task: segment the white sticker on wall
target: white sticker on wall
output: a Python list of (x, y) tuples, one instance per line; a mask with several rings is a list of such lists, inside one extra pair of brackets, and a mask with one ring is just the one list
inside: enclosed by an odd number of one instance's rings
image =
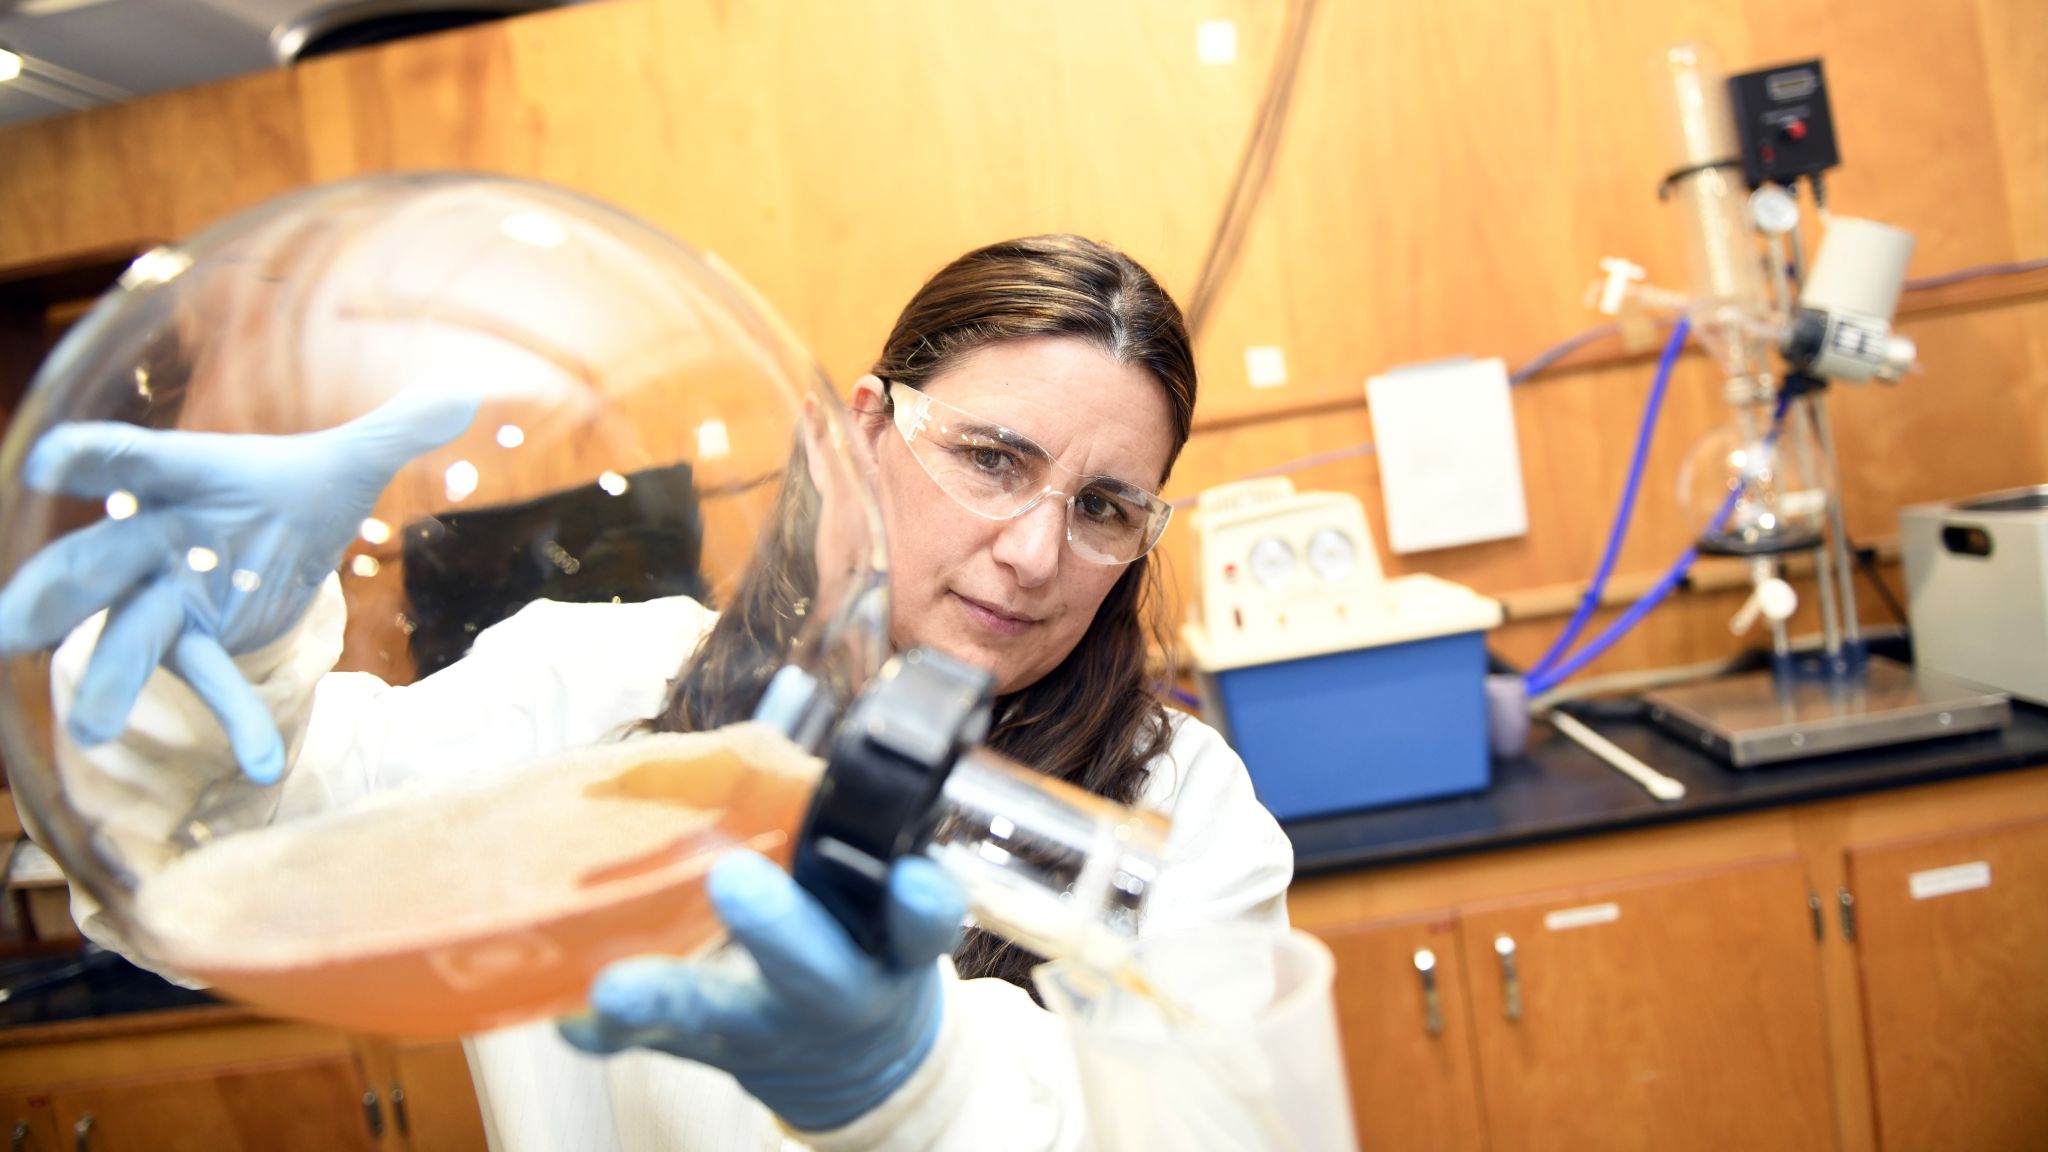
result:
[(1610, 902), (1559, 910), (1546, 914), (1544, 921), (1547, 930), (1557, 931), (1615, 922), (1619, 917), (1619, 908), (1617, 904)]
[(1909, 890), (1913, 899), (1921, 900), (1985, 888), (1992, 882), (1988, 861), (1975, 861), (1969, 863), (1916, 872), (1909, 875)]
[(1233, 20), (1209, 20), (1197, 24), (1197, 48), (1198, 62), (1206, 64), (1226, 64), (1234, 62), (1237, 56), (1237, 30)]
[(1277, 387), (1286, 383), (1287, 373), (1283, 349), (1278, 346), (1252, 346), (1246, 348), (1245, 357), (1247, 376), (1252, 387), (1261, 389)]

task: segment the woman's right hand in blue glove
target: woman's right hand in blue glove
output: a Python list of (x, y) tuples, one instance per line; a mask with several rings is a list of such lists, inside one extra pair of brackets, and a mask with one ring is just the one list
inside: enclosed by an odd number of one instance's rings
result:
[(749, 851), (733, 851), (717, 862), (707, 882), (708, 895), (737, 948), (698, 963), (651, 956), (617, 962), (601, 972), (591, 991), (592, 1013), (562, 1022), (561, 1033), (572, 1046), (599, 1055), (641, 1046), (723, 1069), (786, 1122), (802, 1130), (823, 1131), (846, 1125), (893, 1095), (930, 1056), (940, 1032), (944, 996), (937, 958), (954, 950), (967, 910), (963, 891), (936, 863), (915, 855), (898, 860), (890, 870), (885, 911), (887, 956), (867, 954), (826, 907), (772, 862)]
[(11, 655), (53, 647), (98, 611), (109, 613), (69, 713), (70, 734), (88, 747), (118, 736), (148, 678), (160, 663), (189, 684), (221, 721), (239, 765), (252, 780), (270, 784), (283, 774), (284, 750), (275, 722), (231, 660), (281, 637), (299, 620), (399, 467), (452, 440), (472, 422), (479, 407), (476, 395), (411, 391), (348, 424), (317, 432), (282, 437), (153, 430), (120, 423), (71, 423), (51, 429), (32, 449), (21, 477), (28, 488), (99, 501), (122, 491), (135, 498), (133, 515), (105, 519), (53, 542), (25, 563), (0, 594), (0, 651)]

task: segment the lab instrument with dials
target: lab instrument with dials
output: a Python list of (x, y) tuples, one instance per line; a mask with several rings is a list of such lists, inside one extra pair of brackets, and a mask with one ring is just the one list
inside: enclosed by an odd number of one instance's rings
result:
[(1286, 478), (1264, 478), (1205, 491), (1194, 516), (1202, 608), (1182, 632), (1201, 684), (1206, 716), (1224, 730), (1247, 763), (1262, 802), (1283, 820), (1481, 790), (1491, 781), (1483, 690), (1485, 632), (1502, 619), (1498, 604), (1459, 585), (1423, 573), (1385, 578), (1361, 501), (1346, 492), (1297, 492)]

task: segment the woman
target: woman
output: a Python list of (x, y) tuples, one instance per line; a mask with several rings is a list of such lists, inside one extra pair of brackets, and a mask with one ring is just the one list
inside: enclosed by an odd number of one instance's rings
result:
[[(891, 562), (893, 644), (932, 647), (991, 671), (999, 696), (991, 745), (1015, 759), (1119, 801), (1158, 808), (1175, 821), (1142, 933), (1179, 931), (1237, 920), (1281, 924), (1292, 853), (1274, 821), (1255, 800), (1242, 764), (1209, 727), (1167, 711), (1149, 688), (1145, 662), (1158, 602), (1149, 553), (1166, 521), (1158, 493), (1190, 431), (1195, 395), (1193, 358), (1178, 310), (1147, 272), (1120, 253), (1075, 237), (1046, 236), (971, 251), (932, 277), (904, 310), (873, 372), (856, 385), (851, 404), (879, 495)], [(959, 893), (924, 861), (904, 861), (891, 879), (892, 955), (877, 961), (858, 953), (811, 898), (763, 859), (735, 855), (713, 874), (712, 897), (747, 956), (735, 965), (634, 961), (611, 969), (592, 992), (596, 1015), (564, 1026), (574, 1046), (617, 1055), (602, 1063), (576, 1054), (551, 1025), (475, 1037), (468, 1048), (495, 1147), (508, 1150), (796, 1147), (1078, 1147), (1084, 1138), (1067, 1040), (1025, 991), (1032, 956), (978, 933), (945, 959), (960, 917)], [(654, 714), (654, 727), (697, 730), (747, 714), (760, 690), (747, 656), (800, 595), (769, 558), (717, 621), (689, 600), (633, 605), (534, 605), (482, 635), (469, 658), (408, 688), (391, 688), (367, 676), (328, 673), (339, 647), (339, 596), (327, 592), (281, 642), (272, 635), (240, 667), (297, 750), (283, 805), (309, 808), (394, 782), (492, 739), (539, 751), (593, 741), (625, 721)], [(211, 733), (203, 688), (178, 706), (136, 712), (119, 739), (81, 751), (113, 777), (133, 774), (139, 749), (192, 745)], [(56, 662), (59, 700), (75, 697), (98, 628), (74, 633)], [(0, 645), (22, 645), (9, 623), (25, 611), (0, 595)], [(678, 651), (646, 638), (704, 636)], [(664, 700), (664, 681), (686, 653), (684, 672)]]

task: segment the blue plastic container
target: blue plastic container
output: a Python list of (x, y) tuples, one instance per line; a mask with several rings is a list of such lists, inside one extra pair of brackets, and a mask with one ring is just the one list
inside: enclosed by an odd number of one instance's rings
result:
[(1248, 766), (1259, 800), (1282, 821), (1485, 790), (1492, 782), (1483, 684), (1486, 662), (1483, 630), (1208, 672), (1203, 675), (1208, 719), (1223, 729)]

